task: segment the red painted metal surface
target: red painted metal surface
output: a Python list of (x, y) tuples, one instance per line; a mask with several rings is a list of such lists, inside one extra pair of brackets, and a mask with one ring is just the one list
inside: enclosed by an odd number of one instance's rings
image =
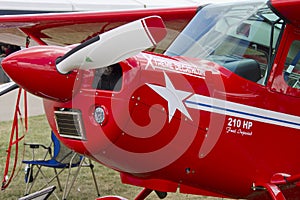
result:
[(298, 14), (299, 8), (300, 10), (299, 1), (297, 0), (271, 0), (270, 2), (271, 4), (277, 11), (281, 15), (285, 18), (292, 23), (296, 25), (299, 25), (300, 21), (300, 18)]
[[(54, 131), (58, 132), (54, 118), (54, 111), (58, 108), (69, 108), (81, 110), (86, 132), (86, 141), (75, 140), (59, 137), (65, 144), (76, 151), (85, 154), (114, 169), (139, 177), (134, 179), (123, 178), (124, 182), (156, 190), (175, 191), (179, 183), (186, 193), (208, 194), (221, 197), (245, 198), (253, 194), (252, 187), (256, 183), (268, 183), (273, 175), (279, 172), (284, 172), (290, 174), (299, 174), (298, 143), (298, 130), (256, 121), (251, 129), (252, 134), (243, 134), (235, 132), (228, 132), (227, 127), (231, 117), (209, 112), (189, 109), (192, 121), (177, 110), (170, 124), (165, 123), (168, 119), (167, 111), (168, 107), (167, 101), (160, 97), (147, 84), (165, 85), (164, 73), (168, 76), (177, 90), (213, 97), (224, 98), (228, 101), (269, 110), (296, 115), (297, 111), (292, 106), (278, 107), (278, 102), (297, 102), (294, 97), (275, 93), (257, 84), (244, 80), (219, 66), (215, 65), (215, 70), (221, 72), (214, 74), (204, 70), (209, 68), (210, 63), (202, 65), (206, 78), (186, 76), (181, 74), (165, 72), (147, 68), (147, 63), (146, 57), (150, 55), (153, 63), (161, 62), (161, 57), (154, 54), (141, 54), (136, 57), (120, 63), (123, 69), (123, 89), (119, 92), (97, 92), (90, 86), (93, 79), (93, 70), (82, 72), (84, 77), (80, 83), (80, 91), (68, 102), (64, 103), (45, 100), (45, 108), (50, 125)], [(221, 131), (219, 137), (208, 156), (202, 158), (199, 152), (205, 143), (205, 139), (216, 131)], [(94, 109), (98, 104), (108, 109), (108, 122), (102, 126), (96, 123), (92, 117)], [(178, 142), (167, 147), (171, 148), (152, 155), (159, 160), (164, 160), (164, 166), (154, 166), (155, 159), (147, 160), (147, 153), (154, 152), (163, 148), (177, 137), (180, 137)], [(120, 154), (125, 151), (145, 154), (138, 163), (128, 155), (124, 160)], [(163, 58), (164, 62), (174, 66), (174, 59)], [(152, 136), (151, 130), (160, 127), (159, 132)], [(144, 171), (145, 165), (152, 166), (154, 170)], [(177, 157), (176, 151), (185, 153)], [(220, 81), (224, 82), (225, 88), (219, 85)], [(111, 150), (115, 146), (122, 150), (120, 153), (117, 149)], [(214, 94), (209, 92), (214, 87)], [(141, 172), (133, 175), (133, 171)], [(141, 65), (138, 66), (137, 59)], [(285, 136), (281, 137), (284, 131)]]
[(49, 98), (53, 100), (67, 101), (71, 99), (72, 93), (76, 91), (73, 84), (76, 76), (76, 72), (72, 72), (66, 76), (58, 73), (55, 67), (56, 58), (63, 55), (71, 49), (63, 47), (52, 47), (44, 46), (42, 47), (34, 47), (30, 50), (24, 49), (21, 53), (17, 52), (7, 57), (2, 61), (2, 65), (13, 80), (18, 80), (15, 82), (19, 85), (22, 85), (23, 88), (31, 93), (44, 98)]
[[(300, 139), (298, 118), (299, 114), (299, 90), (289, 87), (284, 81), (283, 73), (285, 59), (292, 41), (299, 38), (297, 21), (294, 10), (287, 14), (284, 9), (300, 3), (299, 1), (278, 1), (272, 0), (271, 5), (286, 18), (296, 19), (286, 25), (267, 84), (263, 85), (247, 80), (230, 71), (223, 66), (207, 60), (181, 57), (174, 57), (144, 52), (118, 63), (122, 70), (122, 88), (117, 91), (96, 89), (93, 85), (96, 70), (79, 70), (65, 76), (58, 73), (55, 68), (55, 59), (65, 54), (68, 49), (63, 47), (38, 47), (24, 50), (12, 55), (3, 61), (3, 68), (15, 81), (27, 90), (44, 98), (44, 106), (50, 126), (59, 138), (70, 148), (120, 172), (123, 182), (147, 188), (140, 194), (143, 198), (151, 191), (175, 192), (179, 186), (181, 192), (221, 197), (282, 200), (297, 197), (299, 190), (298, 182), (300, 173), (299, 144)], [(84, 139), (74, 139), (61, 136), (55, 119), (55, 111), (79, 111), (84, 130)], [(105, 122), (98, 124), (94, 118), (94, 112), (97, 107), (105, 108)], [(38, 33), (42, 26), (38, 25), (32, 31)], [(89, 14), (79, 19), (91, 18)], [(45, 24), (50, 20), (51, 16), (47, 16)]]

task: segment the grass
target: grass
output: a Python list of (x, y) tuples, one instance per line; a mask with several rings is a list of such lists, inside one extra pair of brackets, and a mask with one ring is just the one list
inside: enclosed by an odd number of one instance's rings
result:
[[(25, 188), (24, 173), (24, 165), (20, 164), (23, 158), (31, 158), (31, 152), (27, 149), (25, 149), (23, 143), (26, 142), (33, 142), (45, 144), (50, 144), (50, 129), (47, 122), (46, 117), (43, 115), (41, 116), (30, 117), (28, 122), (29, 128), (25, 138), (20, 145), (17, 167), (14, 178), (9, 186), (4, 190), (0, 192), (0, 199), (17, 199), (22, 196), (23, 196)], [(130, 200), (135, 198), (134, 197), (143, 189), (138, 187), (122, 184), (118, 173), (104, 166), (94, 162), (95, 167), (94, 168), (101, 196), (108, 195), (115, 195), (122, 196)], [(96, 199), (97, 197), (91, 174), (89, 168), (82, 168), (78, 177), (71, 191), (68, 199)], [(6, 158), (6, 151), (8, 147), (12, 121), (0, 122), (0, 176), (2, 181)], [(191, 195), (175, 193), (173, 194), (169, 193), (166, 199), (168, 200), (190, 199), (188, 200), (205, 199), (216, 200), (216, 198), (203, 197)], [(153, 192), (146, 200), (159, 199)], [(51, 168), (46, 170), (47, 175), (51, 175), (53, 171)], [(37, 186), (43, 184), (42, 180), (38, 179), (41, 182), (37, 182)], [(56, 193), (60, 196), (63, 194), (56, 189)], [(20, 135), (24, 133), (23, 129), (20, 129)], [(50, 199), (54, 199), (56, 198), (52, 195)], [(43, 151), (38, 155), (44, 155)], [(65, 175), (61, 175), (61, 177), (66, 177), (66, 173)], [(57, 182), (53, 182), (52, 186), (54, 184)], [(16, 149), (12, 149), (13, 152)], [(37, 187), (33, 189), (37, 190)]]

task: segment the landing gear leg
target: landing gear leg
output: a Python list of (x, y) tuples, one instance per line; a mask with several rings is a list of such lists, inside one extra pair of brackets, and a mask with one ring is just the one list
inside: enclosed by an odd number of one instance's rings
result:
[(261, 185), (266, 188), (273, 200), (286, 200), (286, 199), (283, 194), (281, 190), (280, 189), (279, 187), (274, 184), (268, 183)]

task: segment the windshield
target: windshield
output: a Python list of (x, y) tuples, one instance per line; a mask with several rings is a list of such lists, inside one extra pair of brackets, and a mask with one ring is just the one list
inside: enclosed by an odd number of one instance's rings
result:
[(254, 1), (250, 3), (246, 2), (242, 3), (209, 5), (201, 9), (189, 24), (168, 49), (165, 54), (171, 56), (182, 56), (205, 59), (215, 62), (223, 66), (231, 62), (240, 61), (245, 58), (255, 60), (259, 65), (261, 71), (260, 78), (265, 76), (268, 63), (271, 59), (273, 51), (276, 45), (283, 26), (282, 20), (270, 10), (264, 1)]

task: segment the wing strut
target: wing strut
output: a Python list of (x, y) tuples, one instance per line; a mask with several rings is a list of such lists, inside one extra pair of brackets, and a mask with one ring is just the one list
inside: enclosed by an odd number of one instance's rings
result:
[(26, 39), (26, 48), (30, 47), (29, 46), (30, 40), (29, 40), (30, 38), (37, 42), (39, 45), (46, 45), (48, 44), (44, 42), (41, 38), (36, 36), (31, 32), (24, 28), (20, 28), (21, 31), (25, 33), (28, 37)]

